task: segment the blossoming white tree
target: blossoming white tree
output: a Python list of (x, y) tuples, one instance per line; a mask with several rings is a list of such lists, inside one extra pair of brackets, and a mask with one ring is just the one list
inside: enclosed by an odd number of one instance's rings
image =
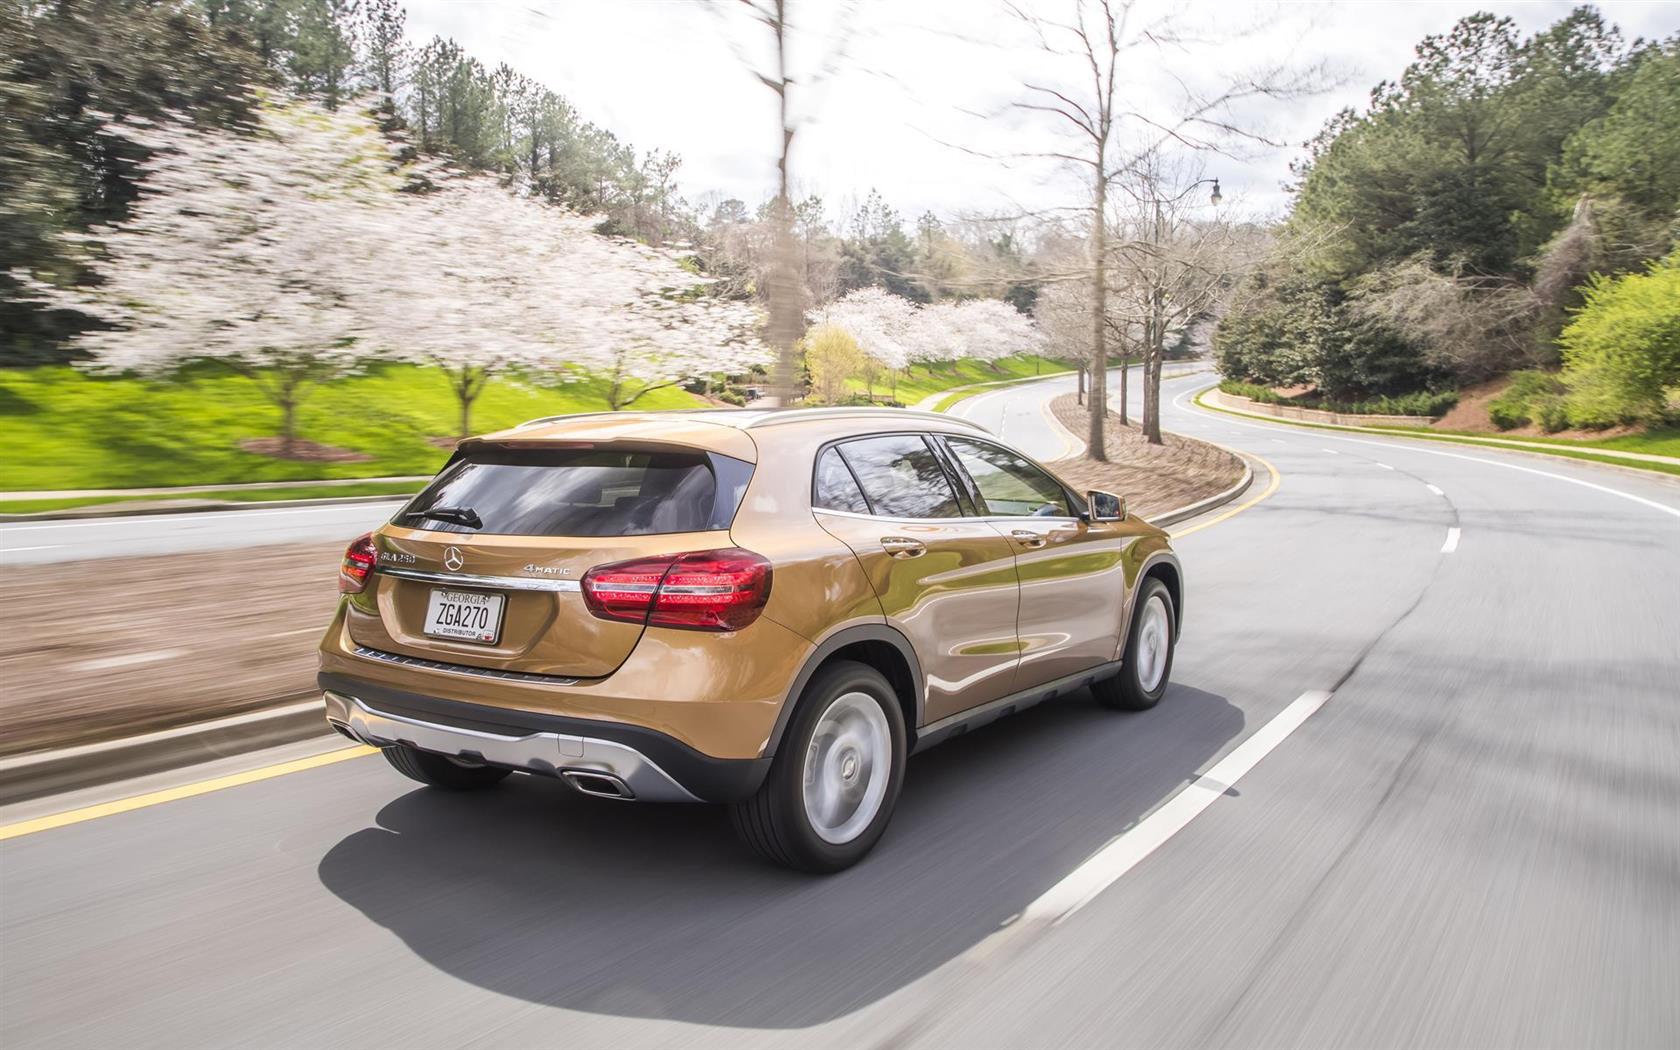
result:
[[(368, 114), (354, 106), (331, 112), (301, 102), (264, 105), (251, 135), (204, 131), (182, 123), (113, 125), (109, 133), (135, 139), (152, 150), (143, 195), (126, 223), (85, 237), (98, 283), (69, 289), (33, 285), (51, 302), (91, 314), (106, 326), (77, 340), (101, 369), (158, 373), (194, 358), (216, 358), (253, 379), (281, 410), (283, 445), (291, 451), (297, 403), (312, 385), (344, 375), (374, 354), (437, 365), (449, 376), (466, 434), (473, 402), (494, 373), (514, 367), (605, 372), (613, 377), (610, 408), (623, 407), (648, 390), (703, 372), (739, 370), (767, 356), (752, 333), (758, 319), (749, 305), (712, 298), (676, 255), (593, 233), (589, 219), (508, 192), (491, 181), (399, 164), (400, 144), (384, 137)], [(398, 192), (421, 177), (437, 184), (432, 193)]]
[(822, 319), (850, 333), (868, 358), (891, 370), (904, 370), (917, 363), (929, 364), (971, 357), (991, 362), (1003, 356), (1036, 352), (1043, 347), (1043, 337), (1032, 319), (1001, 300), (986, 299), (946, 302), (924, 306), (877, 288), (865, 288), (850, 293), (827, 307)]
[(297, 105), (263, 106), (249, 135), (201, 130), (186, 124), (131, 120), (107, 127), (107, 134), (136, 142), (152, 152), (144, 167), (144, 192), (125, 223), (71, 237), (99, 277), (96, 285), (66, 289), (29, 282), (51, 304), (87, 313), (107, 327), (84, 333), (75, 341), (102, 370), (156, 374), (194, 357), (215, 358), (251, 378), (282, 412), (282, 442), (289, 453), (295, 433), (295, 408), (311, 386), (354, 370), (364, 355), (369, 320), (357, 307), (375, 276), (359, 264), (360, 247), (379, 237), (402, 182), (390, 144), (364, 116)]
[(436, 192), (411, 197), (400, 210), (400, 222), (377, 252), (382, 290), (368, 305), (374, 342), (394, 357), (438, 366), (446, 373), (459, 402), (461, 434), (469, 432), (471, 405), (492, 375), (510, 368), (540, 369), (564, 376), (585, 372), (609, 378), (609, 409), (626, 408), (649, 391), (709, 372), (737, 373), (771, 356), (753, 334), (759, 318), (751, 305), (706, 294), (707, 281), (686, 269), (675, 253), (593, 233), (591, 219), (507, 191), (488, 178), (456, 176), (445, 180)]

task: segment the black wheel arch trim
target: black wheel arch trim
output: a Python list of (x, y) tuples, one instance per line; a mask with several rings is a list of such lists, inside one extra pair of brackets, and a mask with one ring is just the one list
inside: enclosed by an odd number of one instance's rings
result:
[(1173, 607), (1173, 641), (1175, 645), (1182, 635), (1184, 614), (1184, 578), (1182, 566), (1176, 554), (1168, 548), (1150, 554), (1139, 567), (1136, 583), (1128, 597), (1128, 607), (1125, 618), (1126, 630), (1119, 640), (1122, 653), (1130, 636), (1137, 609), (1137, 596), (1145, 580), (1157, 565), (1166, 565), (1172, 569), (1177, 578), (1177, 594), (1171, 594)]
[(836, 653), (847, 646), (861, 642), (881, 642), (892, 646), (905, 661), (909, 669), (913, 692), (913, 719), (907, 720), (908, 745), (912, 748), (923, 719), (925, 696), (925, 686), (919, 660), (909, 640), (898, 630), (884, 623), (868, 623), (844, 628), (826, 637), (807, 657), (787, 692), (763, 755), (767, 759), (773, 757), (792, 714), (809, 681), (823, 664)]

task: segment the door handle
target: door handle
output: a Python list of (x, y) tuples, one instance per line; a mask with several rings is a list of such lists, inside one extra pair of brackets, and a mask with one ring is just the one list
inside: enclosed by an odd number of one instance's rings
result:
[(1045, 546), (1047, 542), (1046, 538), (1038, 533), (1030, 530), (1017, 529), (1010, 532), (1011, 537), (1024, 546), (1031, 548), (1036, 548)]
[(903, 559), (917, 557), (926, 552), (926, 546), (921, 542), (913, 539), (902, 537), (883, 537), (880, 542), (885, 552), (896, 558)]

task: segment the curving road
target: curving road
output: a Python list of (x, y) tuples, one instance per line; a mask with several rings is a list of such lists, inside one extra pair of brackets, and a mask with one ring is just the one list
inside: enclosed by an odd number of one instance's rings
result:
[[(0, 1037), (4, 1046), (895, 1046), (1674, 1046), (1680, 1038), (1680, 483), (1550, 459), (1305, 430), (1212, 414), (1188, 405), (1195, 378), (1168, 384), (1167, 426), (1256, 454), (1269, 463), (1240, 505), (1176, 528), (1188, 575), (1187, 626), (1168, 698), (1152, 713), (1116, 716), (1080, 695), (1032, 710), (915, 759), (892, 830), (868, 863), (828, 880), (795, 877), (746, 860), (712, 809), (619, 806), (525, 777), (488, 796), (447, 796), (411, 789), (377, 758), (357, 758), (14, 838), (0, 845)], [(1059, 436), (1041, 406), (1071, 380), (1048, 380), (963, 401), (963, 414), (996, 413), (1005, 436), (1043, 454)]]

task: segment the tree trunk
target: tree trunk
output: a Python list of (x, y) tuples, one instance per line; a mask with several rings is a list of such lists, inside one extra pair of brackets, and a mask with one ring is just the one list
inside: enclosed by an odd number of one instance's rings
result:
[[(1144, 387), (1142, 429), (1146, 442), (1155, 445), (1164, 444), (1160, 428), (1159, 413), (1160, 375), (1164, 344), (1163, 289), (1167, 279), (1164, 268), (1152, 275), (1153, 284), (1148, 297), (1149, 308), (1145, 323), (1145, 337), (1143, 351), (1143, 375)], [(1157, 250), (1164, 240), (1163, 219), (1160, 200), (1154, 201), (1152, 238)]]
[(1129, 351), (1122, 351), (1120, 362), (1120, 402), (1119, 421), (1122, 426), (1129, 426), (1128, 388), (1129, 368)]
[(1096, 155), (1095, 201), (1092, 213), (1093, 227), (1091, 236), (1093, 265), (1092, 290), (1092, 345), (1087, 445), (1086, 454), (1089, 459), (1100, 462), (1107, 462), (1105, 429), (1107, 406), (1106, 377), (1106, 182), (1104, 165), (1106, 142), (1099, 144)]
[(281, 455), (288, 459), (293, 458), (295, 447), (296, 423), (295, 419), (297, 398), (289, 391), (278, 400), (278, 405), (281, 411)]
[(459, 411), (459, 439), (463, 440), (471, 435), (471, 407), (482, 389), (485, 376), (474, 373), (472, 369), (463, 367), (456, 385)]
[(804, 333), (803, 282), (798, 272), (799, 262), (790, 195), (790, 153), (796, 130), (790, 110), (790, 81), (787, 68), (788, 26), (785, 14), (785, 0), (775, 0), (775, 17), (771, 27), (775, 35), (777, 76), (771, 84), (778, 97), (781, 140), (778, 161), (778, 191), (774, 206), (773, 260), (767, 279), (769, 324), (767, 333), (777, 355), (771, 378), (771, 390), (779, 405), (790, 405), (799, 395), (799, 361), (797, 344)]
[(1161, 363), (1164, 349), (1164, 328), (1160, 299), (1161, 293), (1158, 289), (1151, 294), (1151, 311), (1147, 326), (1147, 341), (1144, 350), (1144, 391), (1142, 428), (1146, 442), (1156, 445), (1164, 444), (1160, 428), (1159, 409)]

